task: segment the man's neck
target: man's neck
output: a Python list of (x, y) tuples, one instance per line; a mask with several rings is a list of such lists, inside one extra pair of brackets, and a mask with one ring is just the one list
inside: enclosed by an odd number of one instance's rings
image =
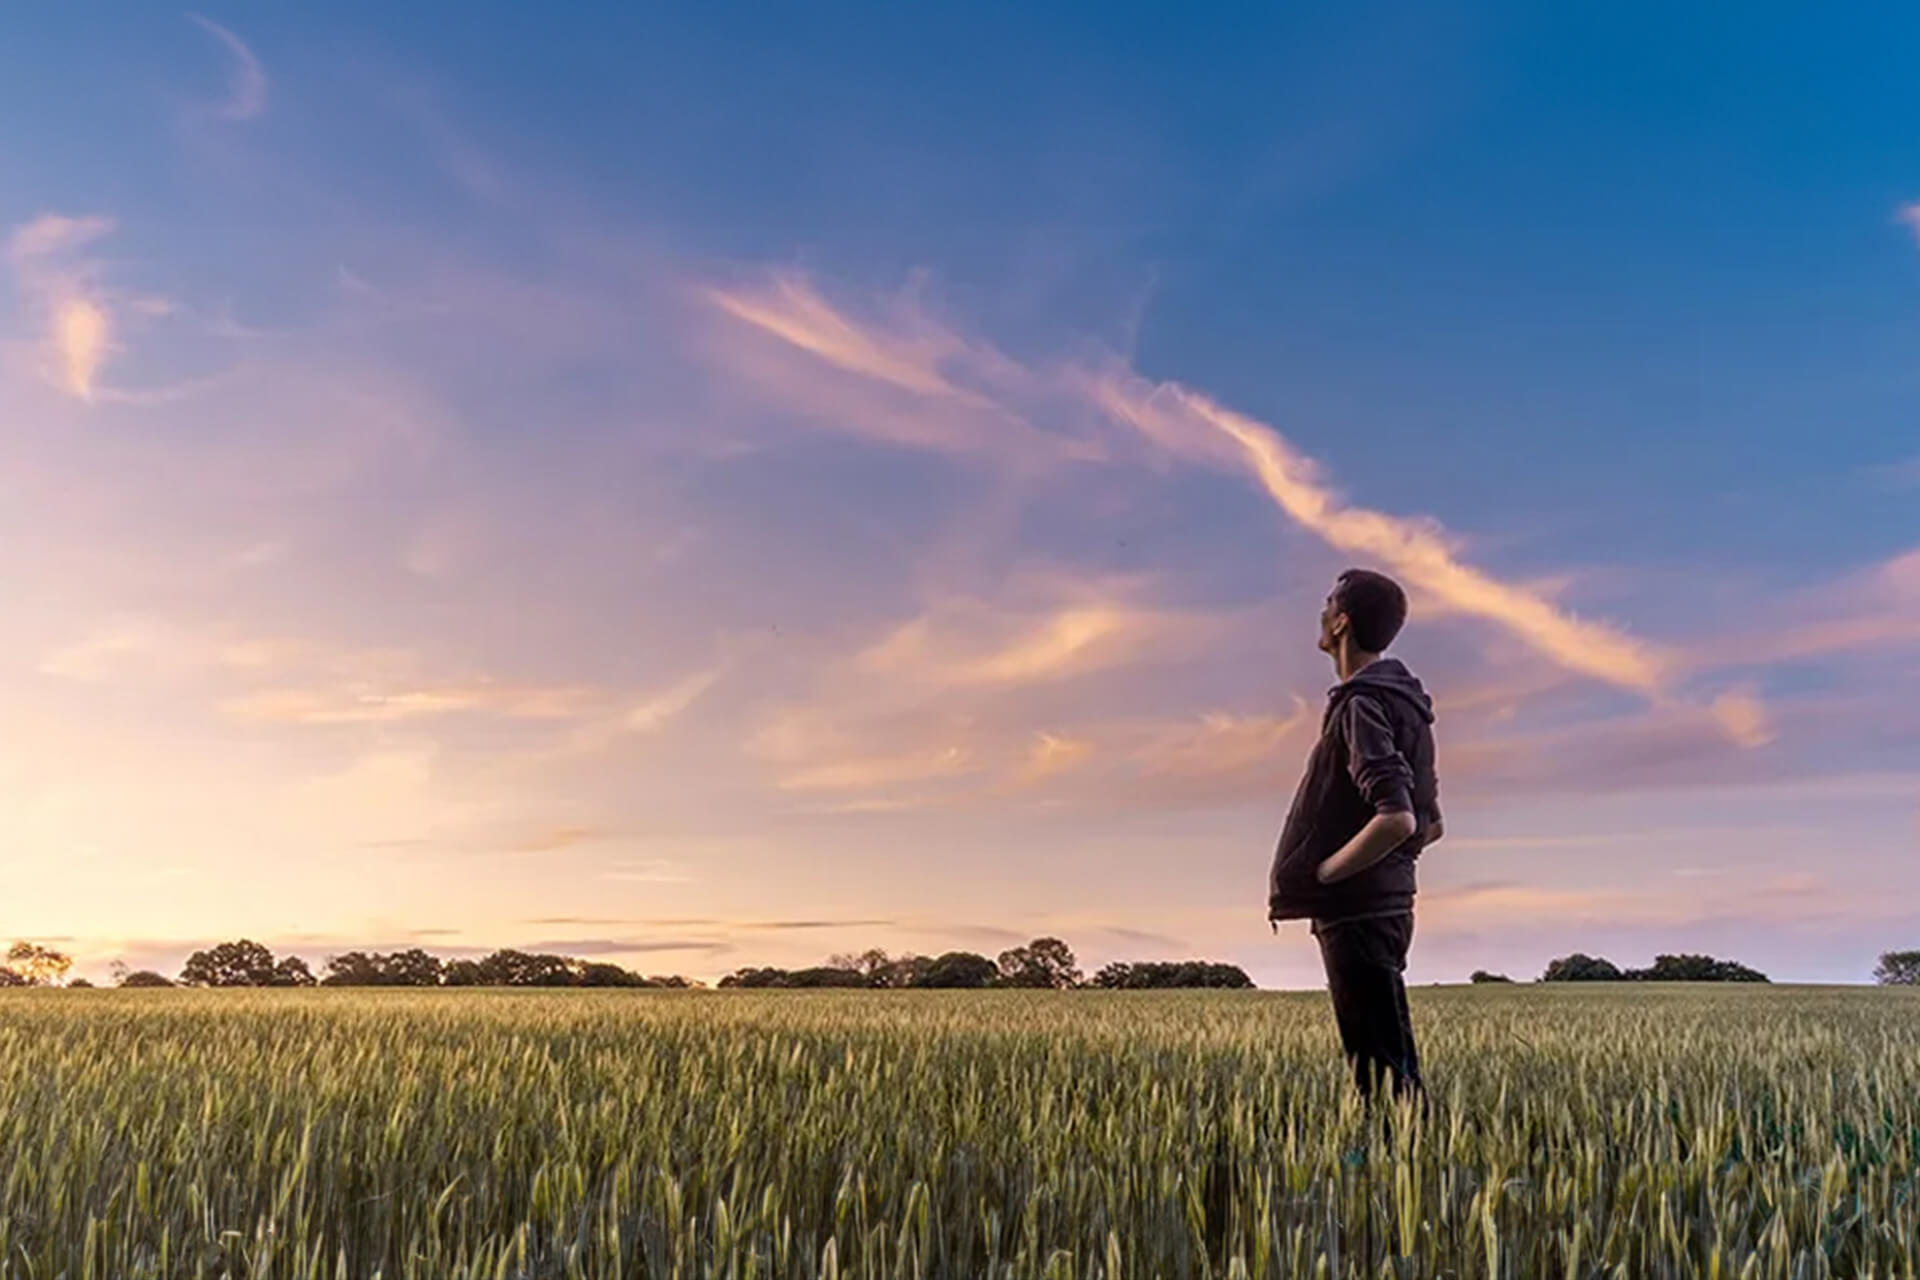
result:
[(1342, 682), (1349, 680), (1360, 671), (1383, 655), (1376, 653), (1368, 653), (1344, 648), (1334, 656), (1337, 675)]

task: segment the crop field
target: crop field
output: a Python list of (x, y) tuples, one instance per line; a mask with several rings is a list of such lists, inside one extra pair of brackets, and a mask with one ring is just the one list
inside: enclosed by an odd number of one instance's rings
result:
[(1435, 1100), (1430, 1115), (1366, 1116), (1354, 1103), (1323, 995), (1237, 992), (22, 992), (0, 995), (0, 1268), (5, 1277), (1314, 1277), (1915, 1277), (1920, 1249), (1920, 991), (1572, 983), (1547, 987), (1416, 989), (1411, 993)]

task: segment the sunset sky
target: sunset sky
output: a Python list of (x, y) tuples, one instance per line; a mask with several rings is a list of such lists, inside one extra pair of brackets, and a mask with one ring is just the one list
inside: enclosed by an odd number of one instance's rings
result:
[(349, 5), (40, 7), (13, 17), (0, 53), (0, 936), (60, 945), (97, 979), (114, 959), (173, 971), (191, 948), (243, 935), (320, 962), (342, 949), (535, 947), (701, 977), (860, 949), (987, 952), (1053, 933), (1082, 958), (1232, 960), (1268, 987), (1321, 982), (1305, 924), (1267, 930), (1266, 866), (1333, 672), (1313, 646), (1319, 604), (1339, 569), (1367, 564), (1406, 582), (1415, 612), (1399, 651), (1435, 691), (1448, 838), (1425, 855), (1410, 982), (1459, 981), (1477, 967), (1532, 977), (1555, 955), (1711, 951), (1794, 981), (1865, 981), (1879, 952), (1920, 943), (1920, 8), (1365, 5), (1205, 24), (1178, 7)]

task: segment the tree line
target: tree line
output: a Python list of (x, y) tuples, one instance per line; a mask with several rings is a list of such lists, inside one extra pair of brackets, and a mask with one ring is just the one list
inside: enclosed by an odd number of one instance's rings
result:
[(738, 969), (720, 980), (721, 988), (930, 988), (953, 989), (1014, 988), (1067, 990), (1081, 988), (1114, 989), (1194, 988), (1253, 989), (1253, 981), (1238, 965), (1203, 961), (1110, 963), (1089, 977), (1083, 974), (1071, 949), (1059, 938), (1045, 937), (1003, 951), (994, 959), (967, 951), (951, 951), (932, 957), (910, 954), (892, 956), (880, 949), (834, 956), (824, 965), (795, 970), (755, 967)]
[[(418, 948), (388, 953), (352, 951), (328, 957), (319, 975), (298, 955), (277, 956), (261, 943), (243, 939), (192, 952), (176, 977), (114, 964), (114, 985), (127, 988), (190, 987), (212, 988), (395, 987), (581, 987), (686, 988), (705, 985), (677, 975), (650, 977), (611, 963), (503, 948), (479, 959), (445, 959)], [(1205, 961), (1112, 963), (1086, 978), (1069, 946), (1058, 938), (1040, 938), (991, 958), (959, 950), (932, 957), (909, 954), (894, 957), (879, 949), (831, 958), (826, 965), (802, 969), (742, 968), (720, 980), (720, 987), (767, 988), (1098, 988), (1121, 989), (1209, 987), (1251, 989), (1254, 982), (1237, 966)], [(0, 965), (0, 986), (61, 986), (74, 962), (63, 952), (28, 942), (15, 942)], [(67, 985), (78, 988), (94, 985), (81, 978)]]
[[(352, 951), (329, 957), (319, 976), (298, 956), (277, 957), (263, 945), (244, 939), (193, 952), (176, 978), (115, 963), (114, 985), (124, 987), (588, 987), (685, 988), (705, 985), (677, 975), (647, 976), (611, 963), (503, 948), (479, 959), (444, 959), (417, 948), (389, 953)], [(830, 957), (825, 965), (792, 970), (767, 967), (743, 967), (723, 977), (717, 985), (728, 988), (832, 988), (1251, 989), (1256, 985), (1238, 965), (1204, 961), (1108, 963), (1089, 977), (1083, 974), (1069, 946), (1057, 938), (1039, 938), (990, 958), (971, 952), (891, 956), (879, 949)], [(1649, 968), (1622, 968), (1603, 958), (1577, 953), (1550, 961), (1538, 982), (1703, 981), (1768, 982), (1767, 975), (1737, 962), (1701, 955), (1659, 955)], [(0, 987), (49, 986), (92, 987), (84, 978), (65, 983), (74, 961), (55, 948), (18, 940), (0, 962)], [(1881, 985), (1920, 985), (1920, 950), (1883, 952), (1872, 976)], [(1475, 984), (1513, 982), (1505, 975), (1476, 969), (1469, 980)]]
[[(319, 976), (299, 956), (276, 957), (268, 947), (243, 938), (191, 953), (176, 978), (151, 970), (131, 970), (116, 961), (113, 985), (130, 988), (189, 987), (230, 988), (240, 987), (295, 988), (322, 986), (450, 987), (634, 987), (683, 988), (698, 985), (681, 976), (645, 976), (613, 964), (563, 956), (503, 949), (479, 959), (444, 959), (418, 948), (390, 953), (352, 951), (329, 957)], [(72, 959), (54, 949), (17, 941), (0, 967), (0, 986), (59, 986), (72, 965)], [(80, 988), (94, 985), (82, 979), (67, 985)]]
[[(1623, 969), (1604, 958), (1576, 953), (1550, 961), (1538, 982), (1617, 982), (1628, 981), (1741, 982), (1770, 982), (1765, 974), (1738, 962), (1694, 954), (1658, 955), (1651, 967)], [(1477, 970), (1469, 977), (1473, 984), (1513, 982), (1507, 975)], [(1876, 971), (1876, 980), (1883, 982), (1893, 981)]]

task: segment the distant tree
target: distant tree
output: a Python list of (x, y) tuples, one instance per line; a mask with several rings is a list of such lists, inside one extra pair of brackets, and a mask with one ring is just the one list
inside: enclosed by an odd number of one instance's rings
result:
[(482, 969), (478, 961), (471, 959), (456, 959), (445, 964), (443, 974), (443, 984), (450, 987), (474, 987), (484, 985)]
[(1000, 952), (997, 965), (999, 985), (1011, 987), (1065, 989), (1080, 985), (1082, 976), (1073, 953), (1066, 943), (1056, 937), (1036, 938), (1027, 945)]
[(428, 987), (440, 985), (443, 977), (444, 963), (440, 958), (418, 948), (388, 954), (385, 958), (384, 971), (391, 986)]
[(77, 978), (68, 984), (68, 989), (93, 989), (95, 984), (84, 978)]
[(992, 985), (999, 972), (993, 961), (974, 953), (953, 951), (945, 953), (932, 961), (915, 985), (930, 988), (982, 988)]
[(201, 987), (275, 986), (275, 959), (266, 946), (244, 939), (193, 953), (184, 965), (180, 975), (181, 985)]
[(887, 986), (892, 984), (893, 976), (903, 960), (912, 960), (910, 955), (896, 959), (880, 948), (870, 948), (858, 957), (855, 967), (866, 975), (872, 986)]
[(790, 976), (785, 970), (768, 967), (745, 967), (723, 976), (718, 985), (723, 988), (771, 988), (788, 986)]
[(1920, 949), (1897, 952), (1888, 952), (1881, 955), (1873, 975), (1877, 983), (1885, 985), (1920, 985)]
[(789, 972), (784, 986), (797, 988), (864, 988), (870, 985), (868, 977), (857, 969), (829, 965), (812, 967)]
[(1553, 960), (1543, 973), (1540, 982), (1592, 981), (1620, 981), (1624, 979), (1623, 973), (1608, 960), (1579, 953)]
[(478, 961), (478, 982), (472, 985), (511, 987), (561, 987), (576, 985), (577, 975), (575, 967), (564, 957), (546, 954), (532, 954), (504, 948)]
[(418, 948), (390, 954), (351, 952), (328, 958), (326, 977), (321, 980), (323, 986), (439, 986), (443, 975), (443, 962), (438, 958)]
[(1514, 981), (1506, 975), (1482, 970), (1474, 970), (1470, 976), (1470, 982), (1474, 984), (1509, 984)]
[(1123, 989), (1129, 986), (1133, 966), (1129, 963), (1115, 961), (1103, 966), (1090, 978), (1089, 986), (1105, 989)]
[(830, 956), (827, 961), (827, 967), (836, 969), (851, 970), (860, 974), (868, 986), (889, 986), (888, 979), (895, 962), (882, 948), (871, 948), (861, 953), (841, 953)]
[(358, 951), (354, 951), (328, 957), (325, 967), (327, 974), (319, 981), (322, 986), (373, 986), (382, 984), (382, 972), (379, 957)]
[(176, 985), (172, 980), (159, 973), (147, 969), (125, 973), (119, 980), (117, 985), (124, 988), (170, 988)]
[(648, 985), (659, 988), (668, 989), (688, 989), (694, 986), (699, 985), (680, 975), (655, 975), (648, 978)]
[(911, 953), (892, 958), (873, 975), (874, 985), (887, 988), (909, 988), (925, 985), (925, 978), (933, 964), (933, 958)]
[(24, 976), (5, 966), (0, 966), (0, 988), (23, 988), (31, 985)]
[(72, 958), (57, 950), (25, 941), (15, 941), (6, 954), (5, 967), (24, 980), (22, 985), (39, 986), (57, 986), (70, 969), (73, 963)]
[(1758, 971), (1733, 961), (1720, 960), (1704, 955), (1658, 955), (1650, 968), (1627, 970), (1624, 976), (1631, 980), (1648, 981), (1724, 982), (1768, 982), (1767, 977)]
[(649, 979), (615, 964), (602, 962), (583, 962), (577, 973), (578, 985), (585, 987), (644, 987), (652, 985)]
[(275, 987), (310, 987), (315, 985), (315, 978), (304, 959), (296, 956), (289, 956), (281, 959), (272, 967), (271, 976), (264, 985)]
[(910, 953), (895, 957), (879, 948), (872, 948), (860, 953), (838, 953), (829, 957), (825, 967), (840, 970), (853, 970), (862, 975), (866, 985), (878, 988), (902, 988), (918, 985), (932, 960)]

